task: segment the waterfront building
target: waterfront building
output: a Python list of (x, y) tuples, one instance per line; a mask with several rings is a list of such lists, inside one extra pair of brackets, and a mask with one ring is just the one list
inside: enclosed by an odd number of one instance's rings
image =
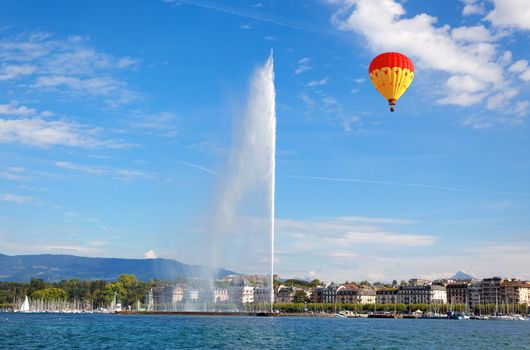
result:
[(409, 283), (408, 281), (409, 286), (423, 286), (432, 284), (432, 281), (425, 279), (415, 278), (409, 279)]
[(362, 304), (375, 304), (377, 296), (376, 297), (376, 292), (374, 289), (370, 288), (361, 288), (359, 291), (359, 302)]
[(277, 289), (275, 295), (275, 301), (279, 303), (291, 303), (293, 299), (295, 291), (293, 286), (288, 286), (280, 285)]
[(305, 290), (301, 288), (293, 286), (290, 286), (280, 285), (277, 290), (275, 296), (275, 301), (281, 303), (291, 303), (293, 300), (296, 292), (300, 291), (304, 292), (307, 298), (311, 297), (311, 292)]
[(433, 285), (412, 285), (408, 286), (401, 286), (398, 292), (399, 302), (406, 304), (443, 304), (447, 303), (447, 292), (445, 286)]
[(265, 304), (270, 303), (270, 297), (271, 297), (269, 288), (262, 286), (258, 287), (254, 287), (254, 303), (259, 304)]
[(504, 281), (501, 283), (500, 294), (500, 300), (501, 304), (511, 305), (513, 306), (521, 304), (530, 305), (530, 283), (517, 280), (513, 279), (508, 281)]
[(337, 290), (340, 286), (340, 285), (333, 283), (332, 283), (326, 287), (323, 291), (322, 293), (322, 297), (323, 303), (335, 303), (336, 301)]
[(343, 285), (339, 287), (338, 287), (336, 291), (336, 295), (335, 300), (338, 303), (358, 303), (358, 294), (359, 286), (355, 285)]
[(214, 291), (213, 297), (213, 301), (216, 303), (218, 303), (227, 302), (229, 299), (229, 294), (228, 289), (224, 288), (216, 288)]
[(467, 298), (467, 303), (470, 309), (470, 310), (474, 310), (474, 308), (478, 305), (483, 304), (484, 300), (482, 286), (482, 281), (473, 281), (468, 284)]
[(241, 287), (241, 303), (244, 304), (253, 303), (254, 301), (254, 287), (252, 286), (245, 286)]
[(190, 303), (197, 302), (199, 299), (199, 290), (195, 288), (190, 287), (186, 287), (188, 288), (185, 288), (185, 293), (183, 301), (188, 302), (192, 302)]
[(230, 300), (237, 305), (240, 304), (246, 304), (253, 303), (254, 301), (254, 287), (252, 286), (245, 285), (243, 286), (232, 286), (229, 290), (229, 292)]
[(344, 285), (339, 287), (336, 292), (336, 303), (344, 303), (367, 304), (374, 304), (376, 301), (376, 293), (373, 289), (369, 288), (364, 288), (360, 286), (351, 284), (349, 285)]
[(159, 310), (172, 309), (175, 305), (183, 302), (185, 292), (183, 286), (179, 285), (169, 285), (162, 287), (156, 287), (152, 289), (152, 298), (153, 304), (155, 309)]
[(501, 301), (501, 284), (506, 281), (506, 278), (496, 277), (486, 278), (482, 280), (482, 296), (483, 298), (481, 304), (499, 304)]
[(394, 304), (399, 303), (398, 293), (399, 289), (399, 288), (381, 288), (376, 290), (376, 303), (379, 304)]
[(446, 304), (447, 302), (447, 291), (445, 286), (436, 285), (432, 285), (431, 287), (430, 285), (430, 298), (429, 304)]
[(469, 282), (454, 282), (446, 285), (447, 295), (447, 303), (454, 305), (457, 304), (467, 304), (468, 302)]

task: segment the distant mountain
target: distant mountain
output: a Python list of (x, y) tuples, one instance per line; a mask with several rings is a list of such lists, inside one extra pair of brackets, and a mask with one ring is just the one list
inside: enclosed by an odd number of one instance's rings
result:
[(468, 274), (464, 271), (458, 271), (455, 275), (451, 276), (450, 279), (457, 280), (472, 280), (476, 279), (476, 278)]
[[(28, 281), (32, 278), (38, 278), (48, 281), (57, 281), (75, 278), (84, 279), (116, 280), (119, 275), (125, 273), (134, 275), (140, 280), (146, 281), (154, 278), (168, 280), (173, 280), (180, 276), (189, 278), (205, 276), (209, 269), (203, 266), (189, 265), (173, 260), (159, 258), (155, 259), (137, 259), (103, 258), (83, 257), (68, 255), (54, 255), (50, 254), (9, 256), (0, 254), (0, 281)], [(238, 273), (223, 269), (214, 269), (214, 274), (219, 278), (232, 274)]]

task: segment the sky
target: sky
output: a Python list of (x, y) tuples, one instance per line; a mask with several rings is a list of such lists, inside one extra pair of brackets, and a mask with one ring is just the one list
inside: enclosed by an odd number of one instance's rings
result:
[[(233, 129), (246, 98), (251, 75), (273, 52), (276, 90), (277, 136), (276, 193), (276, 271), (282, 277), (345, 281), (448, 277), (460, 269), (478, 277), (503, 276), (530, 279), (530, 120), (530, 8), (528, 0), (461, 0), (435, 1), (413, 0), (278, 0), (50, 1), (3, 0), (0, 4), (0, 253), (11, 255), (49, 253), (104, 257), (143, 258), (163, 257), (193, 264), (205, 263), (204, 230), (221, 176), (229, 158)], [(372, 57), (387, 50), (405, 53), (415, 64), (415, 80), (392, 112), (371, 84), (367, 71)], [(246, 272), (244, 266), (222, 266)]]

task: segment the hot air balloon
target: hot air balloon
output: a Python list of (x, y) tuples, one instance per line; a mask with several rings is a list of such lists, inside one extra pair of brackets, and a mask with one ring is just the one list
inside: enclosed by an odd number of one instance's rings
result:
[(409, 87), (414, 77), (414, 67), (412, 61), (406, 56), (397, 52), (387, 52), (381, 54), (374, 58), (370, 64), (369, 69), (370, 80), (381, 95), (382, 95), (388, 100), (390, 107), (390, 111), (395, 112), (394, 107), (397, 101)]

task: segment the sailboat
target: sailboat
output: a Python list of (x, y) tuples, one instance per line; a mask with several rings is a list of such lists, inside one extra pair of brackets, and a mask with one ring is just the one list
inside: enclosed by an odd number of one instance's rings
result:
[(21, 312), (26, 313), (31, 312), (29, 302), (29, 300), (26, 294), (25, 299), (19, 310), (19, 312)]
[(120, 312), (122, 311), (122, 307), (120, 302), (118, 301), (117, 296), (117, 292), (115, 292), (113, 298), (113, 300), (110, 307), (110, 312), (114, 313), (115, 312)]

